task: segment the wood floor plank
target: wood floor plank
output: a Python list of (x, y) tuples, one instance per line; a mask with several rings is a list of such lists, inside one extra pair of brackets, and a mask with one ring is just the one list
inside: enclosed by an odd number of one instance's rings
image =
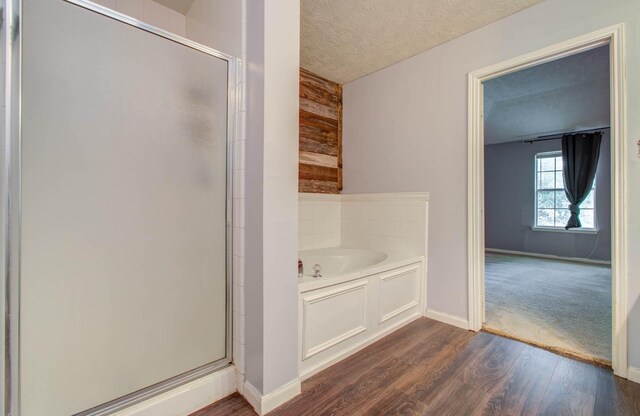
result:
[[(391, 415), (402, 414), (408, 408), (416, 409), (414, 414), (437, 414), (440, 401), (445, 399), (444, 397), (452, 392), (464, 389), (464, 375), (465, 369), (473, 365), (478, 356), (482, 356), (490, 351), (492, 344), (501, 342), (499, 338), (480, 334), (480, 336), (467, 332), (471, 336), (443, 349), (436, 357), (426, 372), (421, 373), (407, 374), (403, 379), (404, 384), (401, 389), (407, 393), (403, 396), (387, 397), (380, 397), (373, 407), (378, 410), (384, 410), (385, 414)], [(464, 414), (468, 414), (469, 406), (463, 406)], [(485, 398), (485, 393), (478, 389), (483, 399)]]
[(239, 416), (256, 416), (257, 414), (253, 409), (240, 394), (235, 393), (190, 415), (191, 416), (226, 416), (230, 415)]
[(426, 326), (417, 321), (404, 327), (354, 355), (342, 360), (340, 368), (333, 366), (317, 374), (303, 383), (303, 393), (295, 399), (275, 410), (273, 415), (286, 414), (313, 414), (320, 411), (324, 403), (340, 399), (343, 395), (344, 387), (358, 385), (358, 381), (361, 376), (382, 363), (387, 363), (407, 353), (410, 348), (414, 347), (420, 335), (430, 337), (433, 331), (438, 330), (438, 326)]
[(437, 390), (437, 395), (426, 406), (424, 413), (435, 414), (444, 414), (448, 412), (452, 414), (480, 414), (492, 397), (495, 392), (500, 390), (508, 381), (507, 376), (524, 349), (524, 344), (498, 337), (490, 337), (488, 344), (482, 349), (473, 354), (471, 360), (463, 365), (458, 364), (447, 383)]
[(497, 389), (482, 411), (482, 415), (534, 415), (537, 411), (559, 360), (559, 356), (548, 351), (527, 345), (507, 376), (507, 381), (501, 388)]
[(421, 414), (422, 408), (421, 404), (413, 399), (402, 390), (395, 389), (391, 389), (385, 393), (385, 397), (377, 401), (362, 411), (363, 414), (374, 416), (410, 415), (417, 415)]
[(409, 350), (413, 348), (422, 341), (429, 339), (437, 339), (436, 332), (450, 330), (451, 326), (438, 322), (429, 322), (419, 319), (403, 327), (373, 344), (365, 348), (356, 354), (348, 357), (341, 361), (341, 367), (332, 366), (317, 374), (312, 378), (307, 381), (310, 385), (315, 382), (320, 382), (327, 379), (344, 382), (351, 378), (359, 376), (359, 371), (363, 369), (368, 369), (384, 360), (405, 356)]
[(313, 406), (309, 406), (307, 396), (291, 402), (276, 411), (275, 415), (292, 413), (301, 415), (320, 414), (347, 414), (355, 409), (362, 409), (370, 400), (371, 392), (380, 391), (381, 387), (390, 385), (396, 380), (406, 375), (410, 368), (417, 363), (424, 362), (431, 355), (435, 354), (443, 348), (448, 339), (465, 331), (451, 331), (447, 325), (424, 325), (424, 321), (420, 320), (405, 327), (412, 333), (404, 335), (402, 339), (395, 337), (387, 337), (398, 340), (394, 342), (377, 343), (357, 354), (361, 358), (350, 360), (341, 367), (341, 371), (332, 377), (330, 373), (335, 372), (335, 366), (313, 378), (331, 378), (332, 389), (324, 392), (323, 400), (319, 401)]
[(333, 415), (337, 411), (344, 411), (346, 415), (354, 412), (361, 412), (361, 414), (369, 414), (368, 410), (372, 402), (372, 397), (389, 397), (386, 393), (387, 389), (401, 388), (416, 380), (417, 375), (424, 371), (421, 364), (432, 361), (439, 353), (447, 350), (452, 341), (456, 342), (461, 338), (467, 338), (464, 333), (450, 331), (446, 329), (441, 331), (429, 342), (425, 339), (405, 356), (397, 359), (387, 368), (383, 368), (381, 374), (370, 373), (361, 376), (361, 384), (368, 388), (356, 389), (351, 395), (347, 394), (326, 409)]
[[(611, 371), (556, 355), (550, 352), (490, 334), (466, 331), (425, 318), (421, 318), (305, 381), (302, 387), (302, 394), (271, 412), (269, 416), (358, 415), (435, 415), (439, 416), (476, 415), (630, 415), (640, 416), (640, 385), (613, 376)], [(237, 393), (196, 413), (191, 416), (255, 415), (249, 404)]]
[(602, 369), (598, 370), (598, 383), (595, 406), (595, 415), (608, 415), (635, 416), (640, 415), (640, 384), (625, 380), (615, 376), (609, 371)]
[(592, 365), (563, 357), (560, 357), (538, 412), (539, 415), (592, 415), (595, 411), (595, 400), (597, 391), (598, 373), (598, 368)]

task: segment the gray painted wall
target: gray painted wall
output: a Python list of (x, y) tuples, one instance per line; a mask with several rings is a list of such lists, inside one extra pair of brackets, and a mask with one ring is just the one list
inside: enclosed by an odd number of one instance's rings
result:
[(467, 198), (467, 87), (468, 73), (560, 42), (622, 22), (626, 23), (625, 38), (627, 98), (626, 142), (629, 152), (626, 168), (628, 208), (628, 261), (627, 266), (629, 317), (629, 364), (640, 369), (640, 255), (640, 191), (640, 160), (635, 143), (640, 136), (640, 10), (637, 0), (548, 0), (352, 82), (344, 85), (343, 156), (345, 193), (376, 192), (429, 191), (428, 284), (428, 304), (430, 309), (466, 319), (468, 315)]
[(575, 257), (611, 261), (610, 168), (609, 135), (608, 131), (604, 134), (596, 178), (596, 216), (599, 230), (598, 234), (588, 234), (572, 232), (534, 231), (535, 191), (534, 175), (535, 157), (536, 153), (562, 150), (560, 140), (547, 141), (530, 144), (515, 142), (489, 145), (485, 146), (485, 246), (489, 248), (555, 255), (565, 257)]

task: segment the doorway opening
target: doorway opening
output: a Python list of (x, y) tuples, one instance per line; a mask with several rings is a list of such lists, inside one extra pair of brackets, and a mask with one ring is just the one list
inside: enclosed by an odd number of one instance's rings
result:
[[(623, 25), (618, 25), (558, 44), (469, 74), (469, 326), (477, 332), (483, 328), (562, 352), (612, 365), (616, 375), (627, 377), (626, 289), (626, 265), (624, 176), (625, 172), (624, 120), (625, 114), (624, 86)], [(598, 168), (593, 182), (568, 211), (565, 199), (575, 199), (575, 195), (567, 195), (564, 179), (568, 150), (562, 151), (562, 136), (567, 133), (599, 138)], [(571, 68), (586, 60), (600, 60), (600, 80), (580, 78)], [(554, 76), (542, 80), (548, 87), (530, 87), (532, 91), (509, 92), (509, 86), (524, 87), (521, 77), (537, 73), (540, 79), (545, 72)], [(572, 125), (551, 124), (569, 119), (572, 111), (593, 114), (602, 103), (603, 92), (607, 92), (608, 113), (589, 119), (575, 115)], [(574, 90), (578, 96), (591, 88), (590, 99), (580, 100), (561, 87), (563, 77), (583, 86)], [(517, 168), (504, 168), (517, 160), (528, 166), (529, 183), (519, 186)], [(563, 222), (577, 212), (583, 223), (578, 232), (564, 230)], [(504, 189), (488, 189), (487, 184), (498, 176)], [(520, 222), (515, 232), (502, 233), (510, 221)], [(521, 194), (528, 198), (528, 203), (513, 203)], [(518, 114), (518, 107), (524, 108), (533, 103), (538, 105)], [(541, 104), (550, 96), (556, 96), (549, 105)], [(496, 162), (496, 158), (505, 156), (510, 161)], [(579, 111), (574, 103), (587, 106)], [(546, 110), (548, 117), (538, 118)], [(509, 99), (500, 101), (501, 94)], [(500, 210), (510, 205), (509, 211)]]
[[(484, 81), (485, 233), (485, 294), (483, 330), (511, 337), (559, 352), (608, 365), (611, 359), (611, 244), (609, 140), (610, 108), (609, 75), (609, 45), (599, 47)], [(571, 201), (578, 203), (573, 209), (580, 224), (571, 224)], [(579, 198), (573, 192), (578, 179), (582, 180)]]

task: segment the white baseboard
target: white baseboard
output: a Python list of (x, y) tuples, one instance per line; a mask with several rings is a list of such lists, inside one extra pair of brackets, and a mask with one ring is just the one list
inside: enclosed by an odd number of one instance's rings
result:
[(429, 309), (427, 309), (425, 316), (428, 318), (435, 320), (454, 326), (467, 330), (470, 329), (468, 320), (455, 316), (445, 313), (439, 312)]
[(301, 393), (301, 380), (298, 377), (278, 389), (263, 396), (258, 392), (256, 388), (247, 381), (245, 381), (243, 390), (244, 396), (254, 409), (260, 416), (264, 415), (293, 398)]
[(632, 381), (636, 383), (640, 383), (640, 368), (633, 367), (629, 367), (628, 369), (627, 376), (628, 380)]
[(262, 413), (257, 409), (261, 409), (262, 398), (261, 394), (257, 390), (252, 384), (245, 380), (242, 394), (252, 407), (260, 414)]
[(190, 414), (211, 404), (223, 398), (236, 391), (236, 371), (235, 366), (233, 365), (178, 387), (174, 389), (115, 413), (114, 416), (182, 416)]
[(547, 254), (534, 253), (517, 251), (513, 250), (507, 250), (491, 248), (485, 248), (485, 251), (488, 252), (504, 254), (511, 254), (525, 256), (529, 257), (544, 258), (558, 260), (587, 263), (592, 264), (611, 265), (611, 261), (588, 259), (584, 258), (572, 257), (565, 257)]

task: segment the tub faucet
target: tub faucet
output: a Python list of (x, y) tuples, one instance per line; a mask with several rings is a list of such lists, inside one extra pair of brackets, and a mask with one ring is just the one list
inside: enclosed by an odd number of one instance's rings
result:
[(304, 273), (304, 269), (302, 260), (300, 259), (298, 259), (298, 278), (303, 278)]
[(317, 278), (322, 277), (321, 272), (321, 267), (319, 264), (315, 264), (313, 267), (313, 273), (312, 277)]

